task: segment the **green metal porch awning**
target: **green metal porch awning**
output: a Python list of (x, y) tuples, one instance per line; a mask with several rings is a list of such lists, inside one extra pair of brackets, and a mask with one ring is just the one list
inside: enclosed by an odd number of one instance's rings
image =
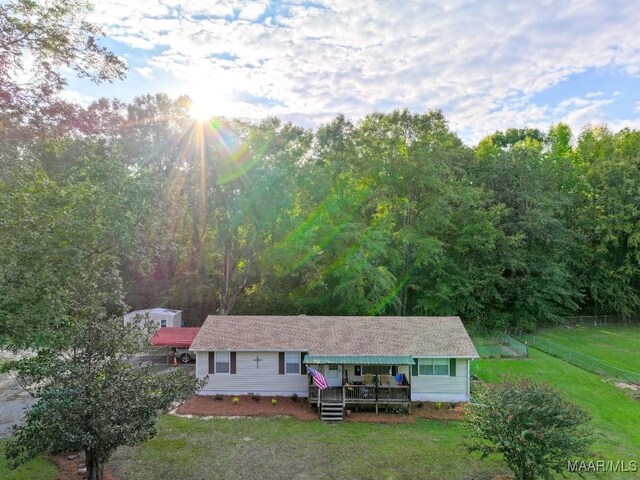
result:
[(414, 365), (415, 363), (414, 359), (410, 356), (391, 356), (369, 355), (305, 355), (302, 363), (307, 364), (315, 365), (322, 364), (337, 364), (360, 365)]

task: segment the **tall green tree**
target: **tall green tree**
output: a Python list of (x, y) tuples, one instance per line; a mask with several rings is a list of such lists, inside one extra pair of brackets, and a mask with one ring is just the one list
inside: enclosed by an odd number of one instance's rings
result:
[(578, 238), (566, 222), (566, 211), (571, 199), (561, 190), (560, 178), (556, 174), (554, 159), (546, 153), (546, 144), (539, 140), (544, 137), (540, 132), (532, 136), (530, 131), (508, 131), (504, 134), (499, 132), (483, 140), (476, 148), (472, 176), (492, 194), (494, 206), (505, 209), (498, 225), (503, 234), (505, 240), (495, 261), (500, 262), (503, 280), (501, 292), (504, 310), (510, 318), (509, 324), (517, 327), (532, 328), (539, 322), (549, 321), (560, 315), (577, 310), (581, 298), (580, 283), (574, 274), (571, 252)]
[(576, 227), (585, 237), (585, 260), (580, 271), (585, 285), (589, 313), (612, 313), (626, 315), (636, 314), (640, 307), (640, 132), (626, 129), (614, 134), (604, 126), (588, 128), (580, 136), (577, 144), (575, 161), (583, 179), (581, 194), (577, 209)]
[(100, 146), (92, 142), (70, 142), (43, 162), (41, 158), (32, 158), (5, 178), (0, 178), (0, 313), (0, 342), (1, 346), (20, 347), (46, 345), (48, 340), (80, 320), (100, 317), (106, 313), (122, 312), (124, 305), (124, 294), (119, 267), (138, 242), (137, 225), (144, 210), (140, 205), (143, 191), (117, 156), (106, 156)]

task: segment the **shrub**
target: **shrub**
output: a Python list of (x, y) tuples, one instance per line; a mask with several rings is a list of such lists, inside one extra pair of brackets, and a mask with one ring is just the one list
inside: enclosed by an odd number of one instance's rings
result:
[(466, 407), (465, 414), (471, 442), (468, 447), (470, 451), (480, 452), (482, 459), (493, 453), (502, 454), (508, 467), (512, 470), (517, 480), (531, 480), (539, 478), (552, 478), (552, 472), (562, 473), (570, 458), (588, 455), (588, 447), (592, 440), (591, 431), (587, 425), (590, 416), (579, 407), (566, 401), (552, 388), (545, 384), (537, 384), (528, 380), (519, 380), (487, 385), (477, 393), (476, 402)]
[(299, 397), (298, 396), (296, 393), (293, 393), (291, 396), (291, 398), (293, 402), (297, 402)]
[(220, 394), (216, 394), (215, 396), (215, 400), (220, 401), (222, 401), (223, 400), (223, 396)]
[(442, 408), (442, 402), (437, 402), (436, 405), (436, 409), (438, 409), (438, 410)]
[(273, 397), (271, 401), (272, 405), (276, 405), (277, 401), (278, 400), (274, 398)]
[(449, 406), (451, 410), (452, 409), (455, 409), (457, 405), (455, 402), (451, 402)]
[(258, 402), (260, 401), (261, 397), (258, 393), (254, 393), (251, 398), (255, 401)]
[(234, 404), (234, 405), (239, 403), (239, 397), (235, 396), (232, 399), (232, 404)]

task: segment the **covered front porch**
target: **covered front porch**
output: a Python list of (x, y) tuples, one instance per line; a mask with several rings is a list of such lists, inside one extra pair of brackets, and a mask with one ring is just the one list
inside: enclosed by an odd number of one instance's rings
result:
[(410, 411), (411, 403), (411, 366), (415, 364), (415, 360), (411, 357), (405, 356), (376, 356), (356, 355), (346, 356), (306, 355), (303, 363), (314, 368), (322, 373), (328, 384), (328, 388), (321, 390), (310, 380), (308, 398), (309, 402), (321, 408), (323, 404), (328, 404), (355, 407), (366, 405), (375, 406), (376, 414), (380, 406), (388, 407), (392, 405), (405, 407)]

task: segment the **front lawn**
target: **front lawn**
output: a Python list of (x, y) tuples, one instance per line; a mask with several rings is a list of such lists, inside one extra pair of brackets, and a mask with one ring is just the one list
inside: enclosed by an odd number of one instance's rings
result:
[(289, 418), (213, 419), (182, 418), (166, 415), (159, 420), (159, 436), (138, 447), (120, 448), (109, 465), (116, 476), (133, 480), (155, 480), (159, 478), (242, 479), (259, 478), (263, 480), (288, 478), (311, 479), (343, 478), (348, 479), (486, 479), (508, 471), (497, 458), (481, 461), (475, 456), (470, 456), (463, 445), (463, 423), (419, 420), (413, 424), (381, 424), (345, 423), (329, 425), (317, 421), (307, 422)]
[(529, 378), (535, 381), (545, 381), (564, 394), (566, 398), (584, 407), (593, 416), (592, 423), (596, 432), (596, 440), (592, 448), (600, 459), (611, 460), (640, 461), (640, 402), (632, 399), (616, 387), (608, 383), (599, 376), (532, 348), (529, 352), (530, 358), (522, 360), (481, 360), (474, 362), (473, 373), (481, 379), (492, 382), (499, 381), (509, 375)]

